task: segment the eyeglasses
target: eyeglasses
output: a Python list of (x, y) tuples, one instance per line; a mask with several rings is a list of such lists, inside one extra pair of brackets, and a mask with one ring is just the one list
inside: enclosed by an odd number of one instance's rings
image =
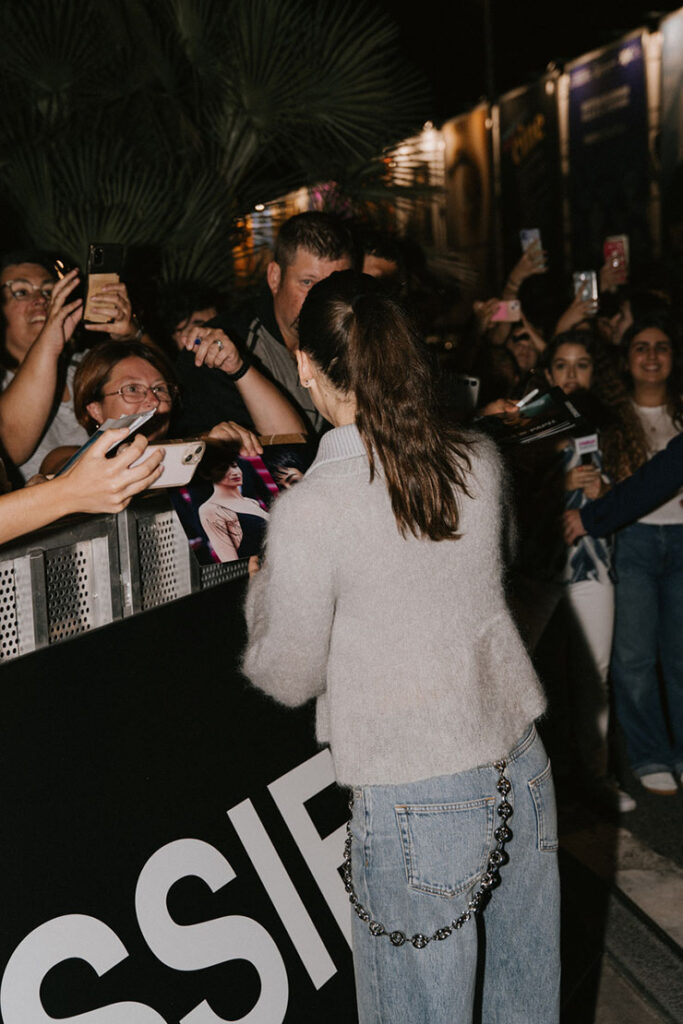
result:
[(103, 393), (101, 397), (108, 397), (120, 395), (125, 402), (132, 405), (142, 403), (150, 392), (159, 404), (171, 404), (179, 393), (178, 386), (171, 384), (158, 384), (151, 387), (136, 383), (131, 383), (123, 385), (116, 391), (108, 393)]
[(34, 285), (27, 281), (22, 279), (6, 281), (2, 285), (3, 288), (8, 288), (12, 297), (17, 301), (21, 302), (26, 301), (32, 298), (35, 292), (39, 292), (43, 298), (49, 301), (52, 294), (55, 282), (48, 282), (38, 286)]

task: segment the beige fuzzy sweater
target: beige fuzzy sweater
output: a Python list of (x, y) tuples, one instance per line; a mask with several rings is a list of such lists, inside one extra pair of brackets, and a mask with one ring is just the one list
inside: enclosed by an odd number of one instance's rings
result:
[(285, 705), (294, 706), (317, 697), (317, 739), (330, 744), (339, 782), (348, 785), (396, 784), (465, 770), (504, 757), (546, 707), (544, 695), (506, 605), (501, 578), (501, 469), (494, 445), (477, 437), (471, 448), (472, 470), (467, 482), (472, 495), (459, 497), (461, 539), (441, 542), (400, 536), (381, 474), (370, 484), (367, 454), (355, 425), (324, 434), (316, 460), (301, 483), (277, 499), (268, 527), (265, 566), (251, 581), (245, 606), (250, 638), (243, 669), (255, 685)]

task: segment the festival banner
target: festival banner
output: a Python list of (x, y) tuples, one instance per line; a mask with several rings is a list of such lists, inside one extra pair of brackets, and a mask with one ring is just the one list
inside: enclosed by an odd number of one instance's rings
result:
[(662, 40), (661, 66), (662, 70), (661, 138), (661, 165), (663, 240), (666, 249), (680, 252), (683, 247), (683, 8), (663, 20), (661, 24)]
[(584, 57), (569, 65), (569, 190), (573, 270), (598, 269), (602, 262), (603, 243), (607, 236), (627, 234), (630, 244), (631, 262), (636, 263), (649, 259), (651, 242), (647, 220), (649, 184), (648, 122), (644, 49), (641, 35), (635, 34), (614, 45)]
[(56, 1020), (69, 1024), (196, 1024), (221, 1021), (299, 1024), (303, 1021), (353, 1022), (357, 1019), (350, 949), (350, 906), (338, 869), (342, 862), (348, 795), (335, 785), (331, 754), (314, 743), (312, 704), (289, 711), (254, 690), (238, 672), (244, 636), (241, 583), (215, 587), (3, 664), (1, 790), (4, 840), (0, 846), (0, 975), (1, 1024), (41, 1024)]
[(520, 232), (527, 229), (539, 229), (543, 248), (548, 254), (548, 276), (554, 283), (560, 280), (562, 272), (561, 201), (557, 101), (557, 84), (554, 77), (548, 76), (532, 84), (508, 93), (500, 98), (500, 169), (504, 267), (507, 274), (521, 256)]
[(445, 173), (447, 244), (449, 249), (459, 256), (462, 266), (462, 279), (474, 294), (489, 294), (493, 281), (491, 146), (491, 124), (488, 105), (481, 105), (466, 113), (445, 123), (442, 132), (445, 148)]

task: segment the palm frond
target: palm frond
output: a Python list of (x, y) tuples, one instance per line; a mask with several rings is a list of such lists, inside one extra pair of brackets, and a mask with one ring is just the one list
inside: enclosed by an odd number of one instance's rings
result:
[(0, 6), (0, 186), (23, 218), (29, 235), (39, 244), (81, 257), (90, 239), (113, 240), (160, 249), (163, 275), (173, 278), (196, 276), (223, 287), (230, 277), (230, 248), (239, 231), (238, 220), (254, 206), (300, 185), (331, 177), (340, 182), (350, 169), (367, 163), (423, 120), (423, 91), (417, 79), (399, 64), (395, 51), (396, 31), (389, 18), (355, 0), (106, 0), (26, 0)]

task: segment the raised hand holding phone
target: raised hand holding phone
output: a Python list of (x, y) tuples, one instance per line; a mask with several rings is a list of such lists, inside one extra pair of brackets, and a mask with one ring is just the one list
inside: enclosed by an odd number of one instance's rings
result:
[(163, 449), (158, 449), (142, 462), (137, 463), (147, 446), (147, 439), (139, 434), (112, 458), (107, 458), (107, 453), (121, 444), (129, 435), (127, 428), (105, 431), (97, 439), (68, 470), (64, 468), (59, 476), (50, 482), (60, 492), (64, 506), (63, 514), (74, 512), (99, 513), (118, 513), (126, 507), (134, 495), (151, 486), (161, 475), (161, 465), (164, 455)]
[(118, 419), (107, 419), (78, 450), (68, 460), (55, 475), (59, 476), (65, 473), (92, 447), (97, 443), (106, 431), (118, 432), (126, 430), (121, 436), (111, 441), (110, 447), (105, 450), (106, 455), (147, 422), (157, 411), (156, 407), (141, 412), (124, 415)]

